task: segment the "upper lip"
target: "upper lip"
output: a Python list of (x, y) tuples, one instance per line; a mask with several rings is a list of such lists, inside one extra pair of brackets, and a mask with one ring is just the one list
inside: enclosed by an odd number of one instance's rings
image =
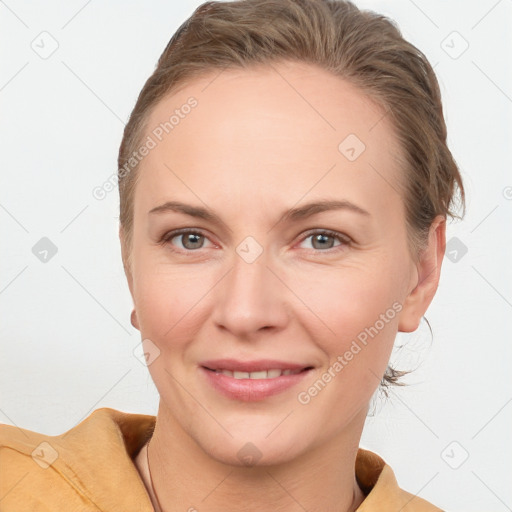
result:
[(225, 370), (249, 372), (261, 371), (275, 369), (288, 370), (300, 370), (313, 367), (312, 365), (282, 361), (278, 360), (263, 359), (247, 361), (242, 361), (234, 359), (218, 359), (214, 360), (203, 361), (200, 365), (211, 370)]

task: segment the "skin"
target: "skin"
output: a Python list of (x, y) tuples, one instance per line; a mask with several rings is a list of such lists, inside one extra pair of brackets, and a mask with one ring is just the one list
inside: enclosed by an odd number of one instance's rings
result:
[[(149, 450), (152, 479), (163, 510), (206, 510), (353, 511), (365, 499), (353, 474), (356, 455), (370, 400), (386, 369), (397, 331), (414, 332), (436, 292), (445, 245), (445, 220), (439, 215), (432, 224), (428, 244), (416, 263), (407, 245), (404, 202), (398, 190), (402, 177), (394, 158), (399, 150), (393, 129), (381, 108), (349, 83), (309, 64), (281, 63), (249, 70), (215, 72), (198, 78), (160, 102), (150, 116), (147, 135), (193, 95), (199, 103), (142, 161), (134, 202), (132, 265), (126, 273), (135, 308), (132, 324), (161, 351), (148, 368), (160, 395), (156, 426)], [(261, 401), (250, 403), (229, 399), (210, 387), (199, 370), (201, 361), (225, 357), (247, 360), (267, 358), (310, 364), (315, 368), (298, 386)], [(396, 302), (402, 308), (306, 406), (296, 396), (318, 380), (364, 329), (374, 324)], [(368, 216), (347, 209), (329, 210), (303, 219), (279, 221), (286, 210), (322, 199), (350, 201), (368, 212)], [(211, 209), (224, 221), (225, 226), (179, 213), (147, 214), (153, 208), (171, 200)], [(367, 147), (355, 161), (349, 161), (337, 148), (348, 134), (355, 134)], [(253, 263), (247, 263), (235, 250), (248, 235), (254, 238), (264, 251)], [(246, 468), (236, 453), (250, 441), (261, 453), (255, 465)], [(178, 235), (159, 245), (162, 235), (178, 228), (193, 228), (206, 237), (195, 241)], [(345, 236), (343, 240), (327, 237), (321, 245), (312, 237), (327, 228)], [(135, 463), (147, 484), (146, 451), (142, 450)], [(120, 235), (124, 260), (127, 255), (121, 226)]]

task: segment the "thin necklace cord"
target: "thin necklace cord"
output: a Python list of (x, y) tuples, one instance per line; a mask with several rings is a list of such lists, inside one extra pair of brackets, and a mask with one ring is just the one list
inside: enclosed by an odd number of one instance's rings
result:
[(163, 509), (159, 501), (156, 491), (154, 487), (149, 461), (149, 447), (150, 441), (148, 441), (146, 452), (148, 468), (149, 475), (151, 488), (157, 502), (159, 509), (157, 512), (163, 512)]

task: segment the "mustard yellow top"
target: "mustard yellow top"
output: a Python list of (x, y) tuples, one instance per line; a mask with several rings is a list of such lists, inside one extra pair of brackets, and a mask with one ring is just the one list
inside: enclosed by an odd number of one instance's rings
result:
[[(98, 408), (75, 427), (60, 435), (50, 436), (0, 423), (0, 511), (5, 512), (55, 512), (59, 511), (130, 512), (153, 512), (153, 508), (147, 491), (134, 463), (134, 458), (145, 443), (151, 437), (157, 417), (149, 415), (128, 413), (109, 408)], [(399, 488), (394, 473), (381, 457), (371, 451), (359, 448), (355, 466), (356, 478), (366, 497), (357, 512), (430, 512), (443, 511), (427, 501)]]

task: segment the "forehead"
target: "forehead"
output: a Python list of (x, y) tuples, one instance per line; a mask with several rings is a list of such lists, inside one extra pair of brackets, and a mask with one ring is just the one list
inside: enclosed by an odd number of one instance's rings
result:
[(384, 200), (383, 194), (396, 194), (396, 184), (400, 177), (396, 160), (399, 149), (393, 128), (381, 107), (354, 85), (314, 65), (299, 63), (283, 62), (241, 70), (212, 71), (181, 86), (157, 104), (148, 118), (145, 136), (151, 138), (155, 145), (141, 164), (141, 183), (155, 201), (163, 199), (162, 182), (185, 176), (190, 189), (205, 192), (205, 178), (208, 194), (228, 187), (235, 193), (247, 195), (249, 190), (284, 191), (296, 200), (312, 187), (326, 191), (341, 187), (361, 196), (362, 188), (374, 195), (374, 201)]
[[(261, 65), (257, 65), (247, 69), (210, 70), (203, 75), (179, 86), (164, 98), (153, 108), (147, 123), (147, 131), (170, 119), (175, 111), (180, 119), (175, 119), (173, 130), (175, 136), (179, 131), (184, 135), (197, 132), (198, 126), (191, 127), (189, 123), (181, 122), (190, 114), (199, 119), (207, 131), (214, 125), (220, 137), (224, 128), (230, 129), (236, 121), (240, 140), (257, 129), (270, 134), (273, 132), (270, 120), (288, 121), (283, 137), (308, 135), (311, 140), (326, 136), (326, 143), (341, 137), (348, 129), (358, 133), (359, 137), (368, 139), (367, 132), (371, 132), (385, 117), (385, 110), (360, 89), (346, 80), (312, 64), (286, 61)], [(186, 105), (193, 97), (198, 105), (189, 111)], [(384, 120), (384, 131), (393, 132), (392, 127)], [(316, 138), (312, 129), (319, 132)], [(303, 127), (311, 127), (304, 133)]]

